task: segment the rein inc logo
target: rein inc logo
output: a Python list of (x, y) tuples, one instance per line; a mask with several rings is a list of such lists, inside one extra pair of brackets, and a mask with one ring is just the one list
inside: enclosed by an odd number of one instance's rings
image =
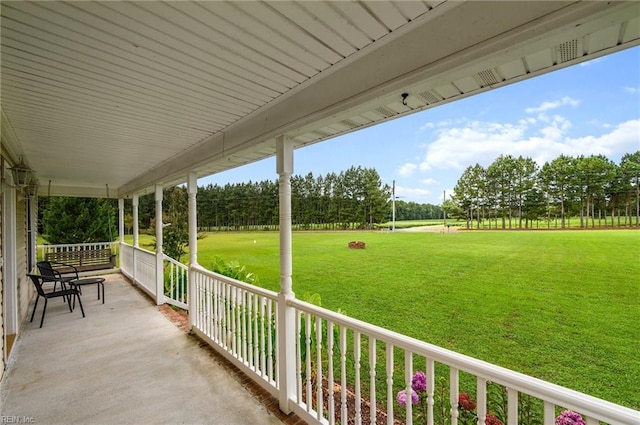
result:
[(25, 416), (20, 416), (16, 415), (12, 416), (4, 415), (0, 417), (0, 424), (34, 424), (36, 423), (34, 418), (33, 417)]

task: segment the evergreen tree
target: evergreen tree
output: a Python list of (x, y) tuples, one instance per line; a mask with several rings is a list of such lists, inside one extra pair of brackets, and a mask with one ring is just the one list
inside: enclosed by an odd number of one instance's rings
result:
[(115, 224), (116, 215), (114, 206), (112, 201), (106, 199), (90, 198), (56, 197), (50, 197), (47, 206), (43, 213), (43, 235), (49, 244), (60, 244), (87, 243), (113, 241), (117, 235), (117, 228)]

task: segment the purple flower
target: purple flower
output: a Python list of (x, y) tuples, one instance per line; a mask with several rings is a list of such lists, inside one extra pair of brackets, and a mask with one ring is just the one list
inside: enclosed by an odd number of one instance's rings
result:
[(563, 410), (560, 414), (555, 420), (555, 425), (586, 425), (581, 415), (577, 413), (570, 410)]
[[(402, 390), (397, 393), (397, 402), (402, 406), (406, 406), (407, 404), (407, 397), (406, 390)], [(419, 402), (419, 398), (417, 393), (413, 390), (412, 389), (411, 400), (412, 404), (416, 404)]]
[(421, 371), (417, 371), (414, 375), (412, 379), (412, 389), (418, 393), (422, 393), (426, 392), (427, 386), (427, 379), (425, 374)]

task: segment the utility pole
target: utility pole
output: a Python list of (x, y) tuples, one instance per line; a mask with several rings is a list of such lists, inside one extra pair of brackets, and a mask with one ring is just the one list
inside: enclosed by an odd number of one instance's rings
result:
[(444, 190), (443, 193), (443, 202), (442, 207), (444, 223), (443, 224), (445, 228), (446, 226), (446, 212), (445, 208), (446, 196), (446, 190)]
[(392, 185), (392, 232), (396, 231), (395, 230), (395, 212), (396, 214), (395, 205), (395, 198), (396, 200), (395, 191), (395, 180), (393, 180)]

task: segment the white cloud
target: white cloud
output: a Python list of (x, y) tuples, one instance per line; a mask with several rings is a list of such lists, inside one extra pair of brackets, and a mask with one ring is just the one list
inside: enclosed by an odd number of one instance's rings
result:
[(426, 155), (420, 166), (421, 172), (434, 169), (462, 169), (469, 165), (487, 158), (493, 159), (501, 153), (510, 148), (514, 141), (523, 139), (526, 126), (521, 124), (517, 125), (474, 121), (467, 123), (467, 127), (443, 129), (439, 132), (436, 141), (427, 145)]
[(424, 131), (428, 129), (431, 129), (435, 127), (435, 124), (432, 122), (428, 122), (419, 127), (418, 131), (420, 132)]
[(599, 57), (599, 58), (592, 59), (581, 63), (578, 65), (583, 67), (585, 66), (589, 66), (597, 63), (603, 60), (603, 57)]
[(418, 132), (422, 132), (429, 129), (448, 127), (452, 125), (453, 124), (453, 120), (449, 119), (445, 120), (436, 122), (428, 122), (419, 127)]
[(623, 89), (624, 91), (631, 94), (635, 94), (639, 92), (639, 89), (636, 87), (624, 86)]
[(549, 101), (543, 102), (540, 106), (536, 107), (530, 107), (525, 109), (525, 113), (538, 113), (547, 111), (553, 109), (559, 108), (559, 107), (568, 105), (572, 107), (575, 107), (579, 105), (579, 101), (567, 96), (566, 96), (561, 99), (556, 101)]
[(487, 166), (501, 154), (520, 155), (533, 158), (540, 165), (562, 154), (573, 156), (580, 155), (602, 154), (608, 156), (616, 153), (633, 152), (640, 148), (640, 119), (623, 122), (611, 127), (607, 133), (597, 136), (568, 137), (567, 132), (572, 123), (560, 115), (554, 115), (543, 127), (535, 126), (521, 120), (517, 124), (470, 121), (464, 127), (444, 129), (439, 132), (435, 141), (426, 145), (425, 157), (419, 166), (421, 172), (436, 169), (446, 170), (450, 169), (461, 170), (476, 163)]
[(400, 186), (396, 186), (396, 195), (401, 200), (404, 198), (416, 202), (428, 202), (427, 200), (430, 196), (432, 192), (428, 190), (420, 188), (411, 188)]
[(430, 178), (426, 178), (428, 179), (424, 179), (420, 180), (420, 183), (427, 185), (431, 185), (439, 183), (438, 182), (437, 180)]
[(414, 172), (417, 168), (417, 165), (413, 163), (404, 163), (398, 170), (398, 174), (402, 177), (410, 177)]

